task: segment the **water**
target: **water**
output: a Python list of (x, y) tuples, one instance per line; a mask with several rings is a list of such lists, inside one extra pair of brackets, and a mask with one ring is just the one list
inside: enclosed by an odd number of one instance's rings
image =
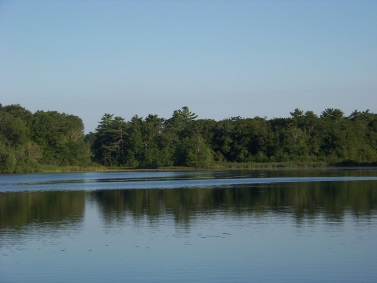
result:
[(0, 175), (0, 282), (240, 282), (377, 282), (377, 169), (360, 169), (222, 171), (182, 172), (131, 172), (17, 175)]

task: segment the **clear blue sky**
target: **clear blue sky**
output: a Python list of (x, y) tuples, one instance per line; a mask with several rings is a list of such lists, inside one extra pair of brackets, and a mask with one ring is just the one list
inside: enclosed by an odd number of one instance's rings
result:
[(163, 118), (170, 118), (174, 110), (187, 106), (201, 118), (211, 118), (219, 120), (236, 116), (247, 117), (286, 117), (296, 108), (313, 111), (319, 115), (325, 108), (340, 108), (347, 116), (354, 110), (370, 110), (377, 114), (377, 1), (356, 0), (246, 1), (212, 1), (154, 0), (147, 1), (33, 0), (0, 0), (0, 101), (3, 105), (20, 104), (30, 110), (54, 110), (80, 116), (85, 124), (86, 132), (94, 130), (104, 113), (119, 115), (128, 120), (135, 114), (144, 117), (150, 114), (157, 114)]

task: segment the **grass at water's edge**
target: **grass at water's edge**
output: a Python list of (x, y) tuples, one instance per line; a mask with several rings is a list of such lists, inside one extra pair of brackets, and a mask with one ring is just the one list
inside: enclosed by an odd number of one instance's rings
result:
[(197, 170), (204, 169), (208, 170), (245, 169), (266, 169), (289, 168), (315, 168), (338, 167), (377, 167), (377, 162), (371, 163), (362, 163), (352, 162), (347, 162), (336, 163), (318, 162), (280, 162), (258, 163), (253, 162), (239, 163), (217, 163), (210, 167), (204, 168), (198, 168), (178, 166), (174, 166), (153, 168), (123, 167), (118, 166), (108, 167), (97, 164), (83, 165), (60, 166), (56, 165), (38, 165), (32, 168), (28, 168), (27, 170), (22, 170), (14, 173), (52, 173), (85, 172), (94, 172), (129, 171), (142, 170), (155, 171), (172, 170), (176, 171), (181, 170)]
[(75, 165), (66, 166), (50, 165), (38, 165), (33, 171), (32, 173), (53, 173), (74, 172), (91, 172), (102, 171), (106, 169), (106, 167), (99, 165), (91, 165), (87, 166)]
[(276, 162), (260, 163), (250, 162), (248, 163), (228, 163), (222, 164), (221, 163), (220, 168), (229, 169), (263, 169), (284, 168), (318, 168), (329, 167), (331, 164), (324, 162)]

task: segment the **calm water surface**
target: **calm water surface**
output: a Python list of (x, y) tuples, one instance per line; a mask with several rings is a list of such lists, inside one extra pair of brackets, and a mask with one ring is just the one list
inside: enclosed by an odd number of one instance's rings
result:
[(134, 172), (10, 175), (0, 175), (0, 282), (228, 282), (377, 282), (377, 169), (359, 169), (222, 171), (184, 172)]

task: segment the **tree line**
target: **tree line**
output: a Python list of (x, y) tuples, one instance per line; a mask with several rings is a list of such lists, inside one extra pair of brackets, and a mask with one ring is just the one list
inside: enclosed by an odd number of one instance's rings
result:
[(95, 131), (85, 135), (83, 122), (79, 117), (53, 111), (39, 111), (32, 113), (19, 105), (0, 106), (0, 172), (5, 173), (31, 171), (40, 164), (67, 165), (86, 165), (91, 162), (107, 166), (118, 166), (134, 168), (154, 168), (176, 166), (183, 166), (199, 168), (206, 168), (233, 163), (260, 163), (305, 162), (309, 163), (322, 162), (328, 164), (366, 164), (375, 165), (377, 161), (377, 115), (368, 110), (360, 112), (356, 110), (349, 116), (345, 116), (342, 110), (329, 108), (324, 110), (319, 117), (314, 112), (295, 109), (288, 118), (277, 118), (269, 119), (260, 117), (248, 118), (234, 117), (218, 121), (211, 119), (199, 119), (187, 106), (174, 111), (171, 117), (166, 119), (151, 114), (144, 118), (134, 115), (129, 122), (122, 117), (111, 114), (104, 114)]

